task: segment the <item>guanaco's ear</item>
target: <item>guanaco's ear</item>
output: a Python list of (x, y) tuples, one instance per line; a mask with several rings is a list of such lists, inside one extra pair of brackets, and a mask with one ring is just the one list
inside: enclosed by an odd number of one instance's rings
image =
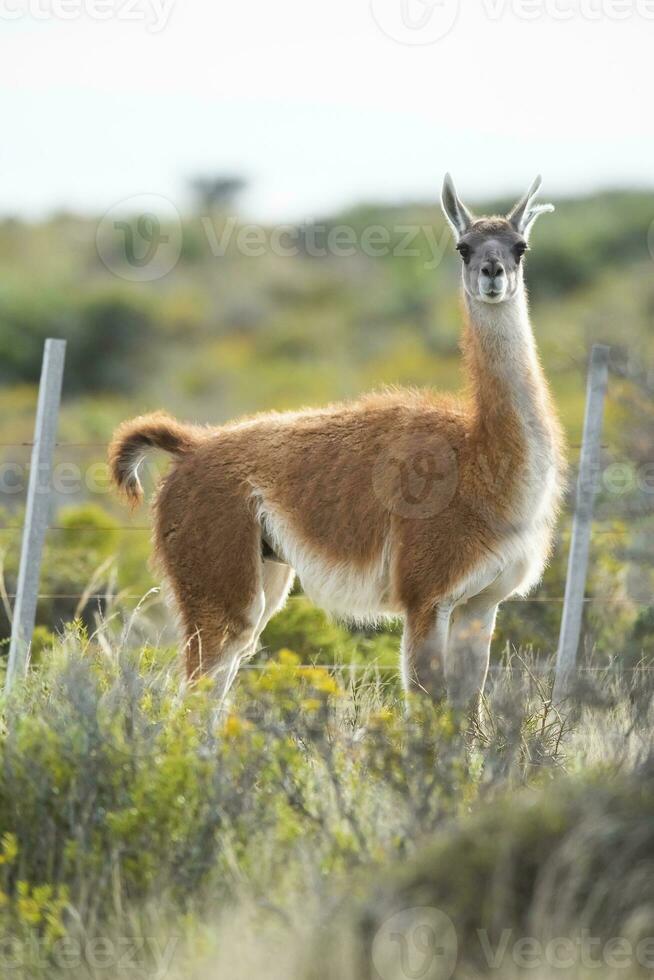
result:
[(542, 177), (538, 175), (523, 198), (521, 198), (508, 215), (507, 218), (515, 230), (527, 238), (532, 226), (540, 214), (554, 211), (554, 204), (543, 204), (537, 205), (533, 203), (540, 189), (542, 182)]
[(457, 238), (469, 230), (474, 219), (471, 214), (459, 198), (451, 176), (448, 172), (445, 176), (442, 189), (441, 202), (443, 211)]

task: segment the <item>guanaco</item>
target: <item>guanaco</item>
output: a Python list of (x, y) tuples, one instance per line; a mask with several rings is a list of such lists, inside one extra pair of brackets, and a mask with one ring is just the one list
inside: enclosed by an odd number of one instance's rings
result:
[(498, 604), (512, 595), (523, 595), (539, 581), (548, 557), (563, 485), (564, 457), (561, 429), (534, 344), (523, 274), (523, 259), (534, 220), (553, 206), (533, 203), (542, 182), (539, 177), (506, 217), (475, 217), (459, 198), (450, 175), (445, 176), (441, 201), (461, 259), (465, 320), (461, 346), (468, 384), (460, 397), (419, 390), (393, 389), (365, 395), (354, 401), (294, 412), (267, 412), (217, 427), (185, 425), (161, 412), (124, 422), (115, 432), (109, 454), (114, 481), (134, 504), (143, 497), (137, 467), (148, 449), (161, 449), (172, 455), (174, 463), (159, 486), (154, 505), (155, 551), (174, 595), (183, 626), (188, 676), (212, 673), (222, 693), (227, 693), (241, 662), (255, 651), (259, 636), (271, 617), (284, 605), (296, 573), (307, 596), (329, 612), (361, 623), (399, 615), (404, 621), (401, 661), (404, 688), (466, 704), (484, 689)]

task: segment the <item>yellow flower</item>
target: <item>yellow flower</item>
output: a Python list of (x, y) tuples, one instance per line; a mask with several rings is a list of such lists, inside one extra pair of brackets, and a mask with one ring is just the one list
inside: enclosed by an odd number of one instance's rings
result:
[(231, 714), (225, 721), (224, 726), (224, 734), (229, 737), (237, 737), (241, 735), (246, 731), (252, 727), (250, 723), (236, 715)]
[(285, 666), (296, 666), (300, 664), (300, 657), (294, 652), (286, 648), (282, 648), (278, 654), (278, 659), (279, 663)]
[(19, 897), (17, 905), (19, 917), (22, 922), (31, 925), (37, 925), (41, 921), (42, 915), (38, 902), (33, 898), (29, 896)]
[(303, 709), (309, 712), (318, 711), (321, 707), (321, 703), (318, 699), (312, 698), (303, 700), (302, 705)]
[(334, 677), (330, 675), (326, 669), (322, 668), (314, 668), (306, 672), (307, 679), (314, 689), (326, 694), (335, 694), (339, 692), (339, 687)]
[(11, 833), (7, 833), (1, 838), (2, 850), (0, 853), (0, 864), (10, 864), (14, 862), (18, 854), (18, 844), (16, 836)]

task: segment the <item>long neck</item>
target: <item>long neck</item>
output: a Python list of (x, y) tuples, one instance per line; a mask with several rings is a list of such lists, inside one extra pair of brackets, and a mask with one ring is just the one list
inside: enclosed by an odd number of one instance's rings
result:
[(513, 429), (517, 422), (521, 428), (526, 424), (534, 433), (547, 431), (553, 418), (552, 408), (546, 383), (539, 360), (531, 327), (525, 290), (521, 287), (515, 297), (498, 304), (486, 304), (465, 294), (467, 323), (463, 341), (464, 354), (475, 411), (475, 426), (481, 436), (505, 435), (508, 422)]
[[(513, 530), (517, 522), (544, 517), (549, 523), (555, 513), (560, 499), (564, 461), (562, 434), (538, 356), (530, 323), (525, 291), (522, 287), (516, 297), (499, 304), (485, 304), (466, 296), (467, 323), (462, 345), (467, 368), (472, 407), (469, 449), (467, 456), (468, 473), (472, 475), (472, 507), (491, 507)], [(508, 529), (502, 524), (495, 528), (500, 535)], [(543, 490), (550, 487), (549, 497), (543, 498)]]

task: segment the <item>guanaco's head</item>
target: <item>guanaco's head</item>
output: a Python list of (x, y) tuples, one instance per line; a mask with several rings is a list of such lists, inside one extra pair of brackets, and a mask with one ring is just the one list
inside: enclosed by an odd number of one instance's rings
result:
[(541, 176), (537, 177), (525, 195), (514, 207), (506, 217), (478, 218), (472, 215), (459, 198), (450, 174), (446, 174), (442, 191), (442, 205), (445, 215), (453, 230), (457, 249), (461, 256), (464, 289), (469, 296), (487, 303), (498, 304), (515, 296), (522, 282), (522, 258), (528, 247), (529, 234), (536, 219), (540, 214), (555, 210), (552, 204), (533, 204), (541, 184)]

